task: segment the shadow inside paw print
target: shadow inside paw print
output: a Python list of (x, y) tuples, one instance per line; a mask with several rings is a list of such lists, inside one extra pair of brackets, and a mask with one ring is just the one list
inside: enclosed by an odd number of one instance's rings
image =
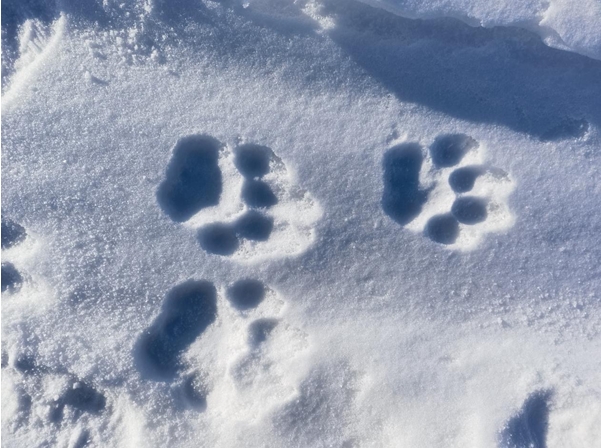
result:
[(485, 168), (480, 166), (466, 166), (468, 167), (459, 168), (453, 171), (449, 177), (449, 184), (455, 193), (465, 193), (471, 191), (474, 187), (477, 178), (486, 172)]
[(487, 216), (487, 205), (485, 200), (477, 197), (468, 196), (464, 196), (456, 199), (453, 204), (451, 210), (452, 215), (461, 223), (471, 225), (483, 222)]
[(452, 214), (444, 214), (442, 215), (437, 215), (431, 218), (427, 223), (425, 231), (431, 240), (441, 244), (454, 244), (459, 234), (459, 226), (458, 222)]
[(172, 157), (168, 166), (165, 179), (158, 189), (157, 198), (161, 207), (170, 218), (177, 222), (183, 222), (189, 219), (199, 211), (204, 208), (218, 204), (222, 189), (222, 176), (218, 163), (219, 151), (221, 144), (214, 138), (207, 136), (190, 136), (179, 140), (174, 149)]
[(235, 230), (234, 226), (224, 223), (213, 223), (201, 228), (198, 233), (198, 241), (201, 247), (206, 251), (213, 254), (225, 256), (231, 255), (239, 249), (240, 242)]
[(241, 238), (254, 241), (266, 241), (269, 237), (273, 228), (274, 219), (254, 210), (250, 210), (236, 221), (232, 224), (220, 223), (216, 223), (208, 225), (200, 229), (198, 233), (198, 240), (201, 247), (207, 252), (219, 255), (232, 255), (239, 247)]
[(269, 237), (273, 229), (274, 221), (272, 217), (263, 214), (257, 211), (251, 210), (237, 220), (234, 226), (240, 237), (256, 241), (266, 241)]
[(278, 203), (278, 200), (268, 184), (259, 180), (246, 180), (242, 189), (242, 198), (246, 204), (252, 207), (263, 208), (268, 208)]
[(249, 327), (249, 333), (248, 340), (249, 344), (253, 347), (257, 347), (267, 340), (269, 336), (278, 324), (278, 320), (273, 318), (261, 318), (251, 323)]
[(106, 403), (106, 397), (91, 386), (81, 381), (77, 381), (60, 396), (53, 404), (50, 419), (54, 422), (60, 422), (63, 418), (65, 406), (71, 407), (75, 412), (74, 418), (77, 419), (82, 413), (99, 414), (105, 409)]
[(269, 173), (270, 169), (270, 163), (271, 159), (274, 155), (272, 150), (267, 147), (255, 144), (245, 144), (238, 147), (235, 152), (235, 164), (241, 174), (247, 179), (259, 178)]
[(23, 282), (23, 279), (21, 275), (12, 263), (6, 262), (1, 264), (1, 291), (4, 292), (6, 291), (15, 292), (19, 290)]
[(8, 249), (19, 244), (24, 241), (27, 235), (24, 227), (10, 219), (2, 217), (1, 220), (1, 249)]
[(138, 343), (138, 367), (143, 376), (150, 378), (167, 380), (175, 378), (181, 368), (180, 356), (205, 330), (209, 326), (215, 321), (217, 313), (217, 292), (212, 283), (205, 281), (195, 281), (191, 280), (177, 286), (170, 291), (164, 302), (161, 313), (150, 328), (141, 338)]
[(244, 144), (235, 149), (235, 164), (241, 174), (246, 178), (242, 190), (242, 198), (246, 204), (252, 207), (263, 207), (267, 208), (277, 204), (278, 200), (268, 184), (258, 179), (269, 173), (270, 169), (270, 162), (274, 155), (272, 150), (268, 147), (252, 144)]
[[(1, 222), (1, 247), (3, 250), (12, 248), (22, 243), (27, 238), (27, 233), (24, 227), (10, 219), (2, 217)], [(19, 272), (13, 264), (9, 262), (2, 262), (1, 267), (1, 292), (15, 292), (19, 290), (23, 283), (23, 278)]]
[(260, 304), (265, 299), (265, 287), (262, 282), (252, 279), (243, 279), (236, 282), (229, 287), (227, 291), (227, 297), (234, 307), (240, 310), (244, 310), (254, 308)]
[(540, 391), (533, 394), (527, 399), (519, 413), (510, 419), (506, 424), (500, 435), (500, 448), (521, 448), (523, 447), (546, 448), (547, 444), (546, 441), (548, 428), (549, 414), (549, 401), (552, 394), (548, 391)]
[(382, 205), (384, 212), (400, 224), (404, 225), (410, 222), (419, 215), (428, 197), (428, 191), (420, 188), (419, 176), (423, 160), (422, 150), (420, 145), (413, 143), (406, 143), (394, 147), (387, 151), (383, 159), (384, 179), (384, 190), (382, 200)]

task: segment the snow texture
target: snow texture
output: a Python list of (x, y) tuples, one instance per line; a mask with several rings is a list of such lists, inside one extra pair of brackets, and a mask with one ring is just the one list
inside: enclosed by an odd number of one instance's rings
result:
[(3, 447), (318, 447), (570, 448), (598, 446), (601, 435), (601, 86), (600, 11), (598, 1), (472, 1), (234, 0), (4, 0), (2, 6), (2, 441)]
[(473, 26), (494, 27), (505, 27), (509, 26), (520, 27), (537, 33), (549, 46), (576, 52), (597, 59), (601, 59), (601, 34), (599, 30), (601, 22), (601, 2), (594, 0), (585, 0), (577, 2), (570, 0), (497, 0), (490, 2), (479, 0), (433, 0), (429, 1), (411, 0), (361, 0), (368, 4), (382, 8), (405, 17), (414, 18), (431, 19), (439, 17), (453, 17)]

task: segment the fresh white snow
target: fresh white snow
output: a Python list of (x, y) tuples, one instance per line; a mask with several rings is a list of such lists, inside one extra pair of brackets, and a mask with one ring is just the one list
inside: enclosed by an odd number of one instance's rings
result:
[(348, 0), (160, 1), (62, 1), (54, 8), (43, 2), (3, 1), (2, 184), (2, 445), (8, 447), (462, 447), (596, 447), (601, 439), (601, 134), (601, 71), (598, 3), (557, 0), (549, 2), (394, 1), (362, 3)]

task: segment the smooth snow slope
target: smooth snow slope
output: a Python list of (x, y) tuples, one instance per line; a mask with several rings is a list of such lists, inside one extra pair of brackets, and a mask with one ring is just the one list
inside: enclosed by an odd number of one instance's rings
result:
[(24, 26), (3, 26), (3, 52), (2, 156), (2, 445), (9, 447), (55, 446), (180, 447), (595, 447), (601, 439), (600, 179), (601, 61), (547, 46), (534, 34), (519, 28), (475, 28), (453, 18), (410, 19), (349, 0), (224, 2), (183, 0), (166, 2), (61, 2), (55, 9), (42, 2), (3, 2), (3, 13)]

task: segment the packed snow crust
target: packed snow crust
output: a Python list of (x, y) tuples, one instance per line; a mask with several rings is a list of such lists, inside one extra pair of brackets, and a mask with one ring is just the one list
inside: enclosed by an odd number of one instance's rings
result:
[(497, 0), (493, 1), (471, 0), (360, 0), (365, 3), (382, 8), (405, 17), (412, 18), (432, 19), (440, 17), (454, 17), (471, 25), (487, 27), (506, 26), (520, 27), (538, 33), (545, 43), (553, 47), (576, 52), (597, 59), (601, 59), (601, 3), (597, 0), (584, 0), (576, 2), (572, 0)]
[[(601, 439), (601, 178), (601, 67), (598, 30), (592, 30), (598, 5), (558, 1), (545, 5), (493, 3), (381, 2), (382, 9), (349, 0), (161, 1), (63, 1), (59, 3), (14, 0), (2, 2), (2, 446), (121, 447), (595, 447)], [(572, 52), (531, 32), (550, 22)], [(587, 20), (573, 25), (579, 13)]]

